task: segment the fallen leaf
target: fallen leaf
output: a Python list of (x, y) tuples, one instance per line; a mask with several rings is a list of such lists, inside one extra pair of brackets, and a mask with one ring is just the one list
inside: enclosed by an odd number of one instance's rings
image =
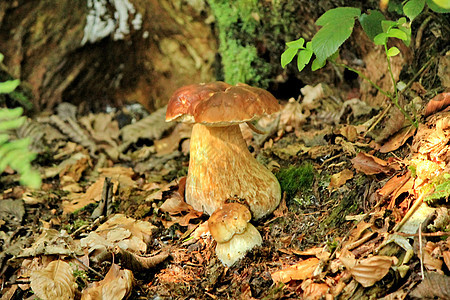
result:
[(172, 132), (169, 136), (159, 140), (155, 140), (154, 143), (156, 150), (158, 156), (162, 156), (170, 153), (178, 149), (181, 141), (190, 137), (191, 136), (192, 124), (179, 123)]
[(288, 267), (282, 270), (277, 271), (271, 274), (271, 276), (274, 282), (279, 282), (286, 283), (292, 280), (304, 280), (310, 277), (320, 262), (320, 260), (316, 258), (310, 258), (294, 265)]
[(133, 273), (129, 270), (125, 269), (121, 269), (117, 264), (113, 264), (103, 280), (96, 282), (91, 285), (87, 289), (83, 290), (81, 300), (92, 300), (115, 299), (119, 300), (121, 299), (125, 299), (131, 291), (133, 284)]
[(307, 104), (312, 104), (314, 100), (320, 99), (324, 94), (324, 89), (322, 84), (317, 84), (317, 85), (313, 87), (314, 86), (307, 85), (300, 89), (300, 90), (303, 95), (302, 103)]
[(137, 142), (140, 139), (148, 139), (153, 140), (160, 139), (165, 132), (175, 126), (177, 122), (165, 122), (166, 107), (162, 107), (154, 112), (148, 116), (135, 123), (125, 126), (120, 130), (120, 134), (122, 137), (123, 143), (128, 144)]
[(187, 212), (193, 209), (191, 205), (187, 204), (178, 192), (174, 192), (168, 199), (166, 199), (164, 203), (160, 206), (160, 210), (164, 212), (166, 212), (172, 215), (180, 214), (184, 212)]
[(450, 92), (444, 92), (437, 95), (432, 99), (430, 100), (426, 106), (424, 113), (425, 116), (428, 116), (437, 112), (443, 110), (450, 105)]
[(310, 300), (316, 300), (323, 299), (323, 298), (327, 293), (330, 288), (327, 284), (323, 283), (307, 282), (309, 283), (305, 284), (306, 280), (301, 286), (303, 290), (303, 298), (301, 299)]
[(435, 299), (436, 297), (439, 299), (450, 299), (450, 277), (445, 275), (439, 274), (435, 272), (429, 272), (425, 274), (425, 279), (412, 291), (410, 295), (417, 298), (422, 299)]
[(363, 173), (367, 175), (372, 175), (382, 173), (389, 173), (394, 170), (389, 164), (389, 163), (372, 155), (366, 153), (360, 152), (351, 161), (353, 165), (356, 170)]
[(338, 133), (345, 137), (348, 141), (353, 142), (355, 142), (358, 136), (358, 133), (356, 127), (352, 125), (344, 125), (338, 129)]
[(409, 138), (413, 136), (416, 131), (415, 127), (411, 125), (411, 126), (406, 127), (392, 137), (385, 143), (383, 145), (379, 150), (379, 152), (383, 153), (387, 153), (396, 150), (406, 142)]
[(310, 114), (309, 110), (303, 111), (303, 106), (297, 101), (293, 98), (290, 98), (288, 102), (284, 107), (280, 113), (279, 129), (285, 130), (286, 132), (290, 132), (295, 129), (301, 128), (301, 125), (305, 123)]
[(77, 286), (73, 274), (73, 270), (67, 262), (59, 260), (57, 260), (50, 263), (46, 268), (31, 272), (30, 283), (32, 289), (36, 296), (42, 299), (62, 300), (69, 299), (73, 299), (75, 294), (75, 290)]
[(348, 169), (344, 169), (344, 170), (331, 176), (330, 185), (329, 183), (328, 189), (331, 190), (341, 187), (343, 185), (349, 180), (353, 178), (353, 173), (352, 171)]
[(344, 263), (345, 260), (340, 259), (343, 263), (349, 270), (354, 279), (360, 283), (364, 287), (370, 287), (378, 281), (382, 279), (388, 273), (391, 266), (397, 263), (397, 257), (379, 256), (373, 256), (368, 258), (356, 261), (354, 265)]

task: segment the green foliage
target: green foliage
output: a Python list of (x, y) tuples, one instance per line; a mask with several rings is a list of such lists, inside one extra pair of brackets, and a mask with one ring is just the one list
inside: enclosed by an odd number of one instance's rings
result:
[[(14, 109), (10, 109), (4, 108), (0, 109), (0, 174), (4, 171), (7, 166), (9, 166), (20, 174), (20, 183), (33, 188), (39, 188), (41, 184), (40, 174), (31, 168), (31, 162), (35, 159), (36, 155), (28, 150), (31, 140), (27, 138), (16, 140), (10, 140), (9, 131), (16, 129), (25, 123), (25, 117), (21, 116), (23, 112), (23, 108), (19, 107)], [(10, 93), (16, 88), (19, 83), (16, 79), (12, 81), (0, 82), (0, 93)]]
[(436, 200), (444, 198), (449, 198), (450, 194), (450, 174), (446, 172), (441, 178), (437, 180), (438, 182), (435, 188), (433, 193), (429, 195), (425, 198), (425, 201), (429, 201)]
[(282, 191), (286, 193), (286, 197), (289, 199), (294, 197), (300, 189), (304, 191), (311, 189), (313, 184), (315, 175), (313, 166), (308, 163), (298, 167), (292, 166), (288, 168), (280, 170), (276, 175), (277, 178), (280, 183)]
[[(411, 23), (423, 10), (426, 3), (434, 12), (450, 12), (450, 8), (448, 8), (439, 0), (409, 0), (404, 2), (402, 7), (403, 13), (411, 20), (407, 22), (406, 18), (402, 17), (396, 21), (386, 20), (384, 16), (380, 11), (372, 10), (362, 14), (358, 8), (348, 7), (339, 7), (327, 11), (316, 21), (316, 25), (322, 26), (319, 31), (315, 34), (311, 41), (306, 43), (303, 38), (286, 43), (287, 48), (281, 56), (281, 64), (284, 69), (294, 58), (297, 54), (297, 65), (299, 72), (308, 64), (314, 55), (315, 57), (310, 68), (314, 71), (323, 67), (328, 60), (335, 64), (346, 68), (356, 73), (371, 84), (383, 94), (392, 100), (396, 106), (414, 126), (418, 126), (417, 121), (414, 121), (399, 104), (398, 97), (397, 83), (392, 72), (390, 58), (399, 54), (400, 50), (396, 47), (387, 48), (389, 38), (394, 38), (402, 40), (407, 47), (411, 42)], [(391, 93), (382, 89), (359, 71), (344, 64), (340, 64), (336, 62), (339, 48), (350, 36), (353, 31), (356, 18), (359, 21), (363, 29), (369, 38), (377, 45), (382, 45), (384, 48), (388, 65), (388, 71), (391, 78), (394, 91)]]

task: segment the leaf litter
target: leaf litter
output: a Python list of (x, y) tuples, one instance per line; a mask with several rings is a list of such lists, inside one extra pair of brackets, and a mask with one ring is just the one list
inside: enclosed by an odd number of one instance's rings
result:
[[(276, 174), (292, 166), (299, 167), (306, 161), (315, 168), (311, 187), (291, 191), (272, 215), (254, 224), (263, 237), (263, 244), (255, 248), (233, 267), (225, 268), (214, 254), (215, 243), (208, 231), (207, 217), (184, 202), (184, 177), (187, 173), (190, 126), (163, 122), (164, 108), (120, 129), (113, 113), (79, 116), (70, 104), (63, 104), (53, 118), (44, 117), (33, 120), (43, 132), (28, 130), (38, 146), (41, 140), (46, 146), (47, 161), (40, 160), (39, 169), (45, 181), (41, 192), (16, 187), (2, 191), (0, 212), (1, 270), (2, 295), (26, 297), (35, 294), (43, 299), (58, 298), (61, 293), (68, 299), (144, 299), (148, 298), (239, 299), (358, 299), (362, 295), (369, 297), (446, 297), (450, 263), (450, 244), (445, 186), (449, 169), (450, 116), (440, 104), (430, 104), (429, 115), (416, 132), (407, 126), (402, 131), (403, 122), (385, 120), (390, 127), (375, 134), (367, 134), (377, 111), (349, 91), (350, 99), (323, 84), (304, 88), (299, 99), (284, 102), (282, 112), (253, 124), (260, 128), (269, 128), (268, 134), (260, 135), (243, 128), (245, 140), (254, 148), (254, 155)], [(106, 200), (110, 209), (96, 215), (93, 209)], [(11, 185), (16, 178), (9, 173), (1, 182)], [(436, 192), (434, 200), (424, 201)], [(112, 187), (105, 190), (108, 181)]]

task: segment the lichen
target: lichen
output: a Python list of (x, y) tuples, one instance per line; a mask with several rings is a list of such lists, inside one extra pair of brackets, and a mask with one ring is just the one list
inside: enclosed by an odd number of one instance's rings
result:
[[(127, 0), (87, 0), (88, 14), (86, 18), (86, 24), (84, 28), (84, 35), (81, 44), (83, 45), (88, 42), (93, 43), (106, 37), (113, 34), (113, 40), (123, 40), (130, 32), (129, 17), (134, 15), (134, 19), (130, 21), (135, 31), (141, 29), (142, 23), (142, 15), (136, 11), (132, 3)], [(107, 8), (112, 7), (112, 12)]]

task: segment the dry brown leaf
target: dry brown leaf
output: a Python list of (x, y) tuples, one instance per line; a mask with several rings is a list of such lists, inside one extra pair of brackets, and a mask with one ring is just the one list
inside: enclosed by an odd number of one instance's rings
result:
[(417, 298), (422, 299), (436, 299), (436, 297), (439, 299), (450, 299), (450, 277), (445, 275), (439, 274), (435, 272), (430, 272), (425, 274), (425, 279), (412, 291), (410, 295)]
[(447, 267), (447, 269), (450, 269), (450, 251), (445, 251), (442, 253), (443, 259)]
[(303, 282), (301, 286), (304, 292), (303, 294), (303, 298), (301, 299), (310, 300), (315, 300), (324, 299), (321, 297), (324, 297), (327, 293), (329, 289), (328, 285), (324, 283), (319, 283), (311, 282), (311, 280), (305, 280), (305, 282)]
[[(105, 183), (105, 178), (101, 177), (87, 189), (85, 193), (75, 193), (70, 195), (69, 199), (63, 200), (62, 204), (63, 214), (69, 214), (74, 212), (92, 203), (100, 202), (102, 196), (104, 181)], [(114, 194), (117, 189), (119, 183), (115, 180), (111, 180), (114, 183), (113, 192)]]
[(192, 206), (186, 203), (182, 197), (178, 192), (174, 192), (169, 198), (167, 198), (165, 202), (160, 206), (160, 210), (164, 212), (166, 212), (172, 215), (176, 215), (179, 214), (193, 210)]
[(117, 264), (113, 264), (103, 280), (94, 283), (87, 289), (83, 290), (81, 300), (96, 300), (113, 299), (118, 300), (126, 298), (131, 291), (133, 284), (133, 273), (129, 270), (125, 269), (121, 269)]
[(341, 187), (343, 185), (349, 180), (353, 178), (353, 173), (352, 171), (348, 169), (344, 169), (344, 170), (331, 176), (330, 185), (329, 183), (328, 189), (331, 190)]
[(125, 144), (134, 143), (141, 139), (148, 139), (153, 140), (160, 139), (165, 132), (176, 125), (176, 122), (165, 122), (166, 107), (162, 107), (154, 112), (148, 116), (135, 123), (126, 126), (121, 129), (120, 132), (122, 139)]
[(415, 127), (411, 125), (411, 126), (403, 128), (401, 131), (396, 134), (385, 143), (383, 145), (379, 150), (379, 152), (383, 153), (387, 153), (396, 150), (406, 142), (409, 138), (413, 136), (416, 131)]
[(94, 256), (116, 246), (129, 251), (137, 253), (146, 253), (147, 249), (147, 246), (156, 227), (148, 222), (134, 219), (121, 214), (118, 214), (113, 216), (103, 224), (98, 227), (95, 232), (90, 232), (86, 238), (81, 239), (81, 246), (88, 249), (89, 253)]
[(178, 123), (175, 128), (169, 136), (159, 140), (155, 140), (154, 143), (156, 150), (158, 156), (166, 155), (178, 149), (181, 141), (191, 136), (192, 124)]
[(389, 163), (372, 155), (366, 153), (360, 152), (351, 161), (353, 165), (356, 170), (363, 173), (367, 175), (372, 175), (382, 173), (390, 173), (393, 169), (389, 164)]
[[(136, 182), (132, 179), (135, 175), (135, 173), (132, 168), (127, 167), (115, 166), (117, 167), (105, 168), (99, 168), (98, 170), (101, 174), (102, 176), (111, 178), (112, 180), (117, 181), (120, 185), (122, 187), (129, 187), (127, 186), (136, 187)], [(116, 187), (115, 186), (114, 193), (116, 189)]]
[(388, 273), (390, 268), (393, 264), (397, 263), (397, 257), (379, 256), (373, 256), (368, 258), (356, 261), (354, 265), (348, 263), (344, 263), (345, 259), (341, 258), (340, 259), (343, 263), (349, 270), (354, 279), (360, 283), (364, 287), (370, 287), (378, 281), (382, 279)]
[(274, 282), (279, 282), (286, 283), (292, 280), (304, 280), (310, 277), (320, 262), (320, 260), (316, 258), (310, 258), (294, 265), (288, 267), (282, 270), (277, 271), (271, 274), (271, 276)]
[(39, 298), (44, 299), (60, 300), (73, 299), (77, 285), (74, 278), (72, 269), (68, 263), (60, 260), (57, 260), (50, 263), (46, 268), (32, 272), (30, 278), (30, 284), (33, 291)]
[(450, 92), (444, 92), (437, 95), (432, 99), (430, 100), (426, 106), (424, 113), (425, 116), (428, 116), (437, 112), (443, 110), (449, 106), (450, 104)]
[(345, 137), (348, 141), (353, 142), (355, 142), (358, 136), (358, 133), (356, 127), (352, 125), (345, 125), (338, 129), (338, 133)]
[(168, 258), (170, 254), (169, 251), (164, 251), (156, 255), (152, 256), (140, 256), (134, 253), (125, 250), (120, 248), (117, 245), (114, 249), (114, 253), (118, 256), (121, 262), (121, 266), (125, 268), (129, 269), (135, 272), (142, 272), (149, 269), (154, 267)]
[(315, 256), (320, 259), (324, 260), (328, 259), (331, 254), (326, 250), (322, 247), (315, 247), (302, 251), (297, 250), (293, 249), (290, 249), (292, 253), (293, 253), (300, 256)]
[(280, 113), (279, 129), (284, 130), (287, 132), (291, 132), (292, 130), (297, 129), (301, 127), (301, 125), (305, 123), (310, 114), (310, 111), (303, 112), (303, 106), (293, 98), (290, 98), (289, 101)]

